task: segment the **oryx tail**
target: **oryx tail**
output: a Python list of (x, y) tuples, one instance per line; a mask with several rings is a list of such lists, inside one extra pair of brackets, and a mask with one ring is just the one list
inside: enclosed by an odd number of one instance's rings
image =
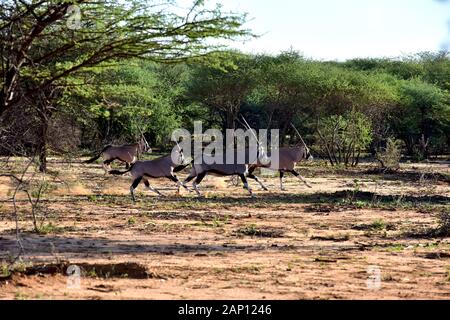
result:
[(101, 152), (96, 156), (95, 156), (88, 160), (84, 161), (84, 163), (88, 163), (86, 164), (92, 163), (94, 162), (102, 156), (103, 152), (104, 152), (111, 147), (113, 146), (110, 145), (106, 145), (108, 146), (105, 146)]
[(135, 164), (134, 162), (126, 171), (115, 170), (111, 170), (107, 172), (110, 174), (115, 175), (123, 175), (131, 171), (133, 168)]

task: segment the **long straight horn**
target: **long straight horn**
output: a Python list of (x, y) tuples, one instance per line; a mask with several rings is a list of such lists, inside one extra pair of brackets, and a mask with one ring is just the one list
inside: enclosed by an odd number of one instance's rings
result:
[(246, 130), (250, 129), (245, 123), (238, 119), (235, 120), (240, 124), (246, 129), (248, 129)]
[(304, 146), (307, 148), (307, 146), (301, 135), (297, 129), (293, 124), (292, 122), (291, 125), (299, 137)]
[(144, 140), (144, 144), (145, 143), (147, 148), (150, 148), (150, 146), (147, 140), (146, 139), (144, 134), (139, 125), (138, 128), (138, 129), (141, 135), (143, 140)]
[(179, 151), (181, 152), (182, 149), (181, 148), (177, 140), (175, 140), (175, 142), (177, 146)]
[(247, 127), (247, 129), (251, 131), (252, 134), (258, 143), (259, 145), (259, 141), (256, 135), (253, 130), (252, 130), (250, 126), (242, 114), (241, 117)]

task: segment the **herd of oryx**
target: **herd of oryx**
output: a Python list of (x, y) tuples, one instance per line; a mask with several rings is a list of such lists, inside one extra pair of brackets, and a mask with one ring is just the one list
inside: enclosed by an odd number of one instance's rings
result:
[[(245, 119), (245, 127), (252, 132), (258, 144), (257, 153), (252, 153), (245, 149), (245, 163), (240, 164), (236, 163), (231, 164), (224, 161), (208, 161), (207, 157), (214, 157), (210, 155), (203, 155), (200, 161), (193, 160), (186, 163), (183, 151), (178, 142), (171, 154), (152, 160), (142, 161), (138, 159), (141, 154), (151, 152), (151, 149), (143, 134), (139, 143), (118, 146), (108, 145), (96, 156), (84, 162), (92, 163), (99, 158), (103, 158), (103, 167), (106, 173), (116, 175), (131, 174), (133, 181), (130, 187), (131, 198), (135, 201), (134, 191), (141, 182), (150, 190), (162, 196), (161, 192), (154, 188), (150, 183), (149, 179), (162, 178), (167, 178), (176, 183), (178, 193), (182, 187), (191, 192), (191, 190), (185, 185), (194, 179), (193, 188), (197, 195), (201, 196), (198, 186), (207, 174), (211, 174), (219, 176), (238, 176), (242, 181), (246, 190), (254, 196), (246, 178), (254, 179), (265, 190), (269, 190), (253, 172), (258, 168), (266, 168), (279, 171), (280, 189), (285, 190), (283, 186), (283, 177), (285, 173), (291, 173), (307, 186), (311, 188), (307, 181), (295, 170), (295, 164), (303, 160), (313, 159), (309, 149), (297, 129), (292, 125), (300, 139), (300, 144), (296, 146), (279, 148), (278, 160), (276, 165), (260, 160), (266, 156), (263, 148)], [(126, 164), (126, 171), (111, 170), (110, 164), (117, 159)], [(189, 175), (182, 183), (175, 174), (192, 165)]]

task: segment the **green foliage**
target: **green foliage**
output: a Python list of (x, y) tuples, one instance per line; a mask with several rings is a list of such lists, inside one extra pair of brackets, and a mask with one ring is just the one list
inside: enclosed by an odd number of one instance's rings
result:
[(353, 110), (345, 115), (335, 115), (323, 118), (318, 121), (315, 137), (316, 141), (316, 147), (318, 152), (327, 157), (332, 165), (341, 164), (356, 166), (358, 164), (360, 155), (369, 145), (372, 140), (371, 121), (362, 113)]
[[(11, 62), (12, 70), (0, 69), (3, 89), (0, 95), (0, 113), (15, 104), (8, 105), (8, 100), (3, 93), (15, 89), (19, 81), (33, 81), (36, 85), (23, 92), (28, 96), (33, 94), (33, 90), (46, 87), (51, 84), (63, 82), (68, 76), (80, 73), (107, 61), (140, 57), (157, 61), (178, 61), (207, 54), (224, 47), (220, 45), (212, 45), (207, 39), (228, 39), (251, 36), (250, 32), (241, 26), (245, 21), (245, 14), (224, 13), (220, 6), (210, 9), (201, 1), (194, 1), (183, 10), (171, 1), (165, 4), (146, 0), (119, 1), (107, 0), (97, 2), (85, 1), (42, 1), (32, 7), (25, 2), (7, 1), (1, 6), (4, 11), (0, 19), (0, 39), (5, 50), (1, 50), (3, 59)], [(76, 4), (83, 15), (72, 28), (70, 24), (72, 17), (67, 13), (71, 4)], [(21, 79), (3, 76), (9, 71), (20, 72)], [(24, 63), (24, 57), (31, 59), (33, 63)]]
[(437, 85), (441, 89), (449, 91), (450, 89), (450, 53), (445, 51), (441, 51), (436, 53), (426, 52), (419, 54), (420, 60), (425, 70), (425, 73), (423, 77), (423, 80), (431, 84)]
[(394, 138), (388, 138), (386, 142), (386, 148), (381, 148), (377, 151), (376, 155), (376, 159), (379, 163), (381, 168), (386, 171), (394, 171), (399, 169), (400, 162), (401, 156), (401, 141)]
[(382, 219), (378, 219), (374, 221), (370, 226), (372, 230), (382, 230), (386, 229), (387, 224)]
[[(197, 61), (187, 64), (168, 65), (136, 60), (112, 68), (93, 71), (93, 84), (88, 86), (72, 100), (72, 106), (79, 102), (89, 107), (88, 117), (83, 113), (82, 123), (90, 118), (99, 132), (94, 138), (100, 137), (104, 141), (131, 141), (139, 136), (139, 125), (145, 132), (148, 140), (155, 146), (164, 146), (172, 129), (176, 127), (192, 128), (193, 120), (203, 120), (206, 127), (235, 127), (237, 115), (242, 112), (254, 127), (265, 128), (279, 128), (281, 132), (281, 144), (294, 143), (295, 136), (290, 125), (292, 121), (301, 131), (309, 144), (313, 141), (317, 118), (329, 126), (338, 121), (341, 127), (346, 125), (344, 118), (353, 110), (359, 110), (370, 122), (373, 154), (387, 143), (389, 137), (402, 140), (409, 154), (421, 154), (418, 158), (428, 155), (420, 148), (420, 140), (423, 133), (428, 152), (445, 152), (448, 145), (448, 109), (449, 103), (448, 92), (424, 80), (429, 68), (425, 62), (417, 58), (407, 58), (403, 60), (362, 59), (341, 63), (320, 62), (307, 59), (295, 52), (289, 51), (276, 56), (258, 55), (247, 55), (232, 51), (214, 54), (215, 58), (207, 61)], [(353, 164), (351, 160), (344, 157), (332, 162)], [(329, 159), (323, 143), (316, 149)], [(320, 141), (315, 133), (315, 142)]]
[(253, 57), (238, 53), (233, 54), (229, 53), (226, 57), (230, 63), (219, 68), (208, 65), (197, 65), (192, 68), (191, 82), (190, 80), (187, 90), (189, 100), (201, 106), (208, 108), (212, 114), (218, 114), (224, 128), (234, 128), (236, 119), (241, 107), (245, 102), (251, 91), (257, 83), (257, 68)]
[(92, 102), (91, 112), (101, 111), (96, 115), (106, 120), (120, 132), (130, 139), (138, 139), (140, 131), (150, 134), (152, 143), (161, 143), (170, 136), (171, 131), (180, 125), (180, 119), (177, 115), (175, 103), (181, 89), (180, 83), (171, 85), (164, 83), (162, 66), (147, 62), (141, 62), (120, 66), (97, 77), (99, 83), (97, 96), (102, 99)]
[(315, 119), (336, 114), (343, 114), (355, 108), (359, 109), (371, 117), (376, 128), (381, 127), (385, 121), (385, 116), (397, 102), (399, 98), (396, 90), (398, 79), (386, 73), (376, 73), (372, 74), (346, 68), (339, 64), (309, 60), (294, 52), (289, 51), (275, 57), (265, 56), (257, 56), (259, 71), (259, 79), (253, 80), (258, 83), (249, 100), (254, 105), (260, 106), (261, 113), (266, 119), (266, 127), (280, 128), (282, 143), (287, 133), (294, 137), (290, 124), (292, 121), (303, 132), (308, 132), (312, 133), (314, 121), (306, 123), (305, 119)]
[(396, 115), (393, 125), (399, 136), (403, 139), (410, 154), (417, 151), (421, 158), (427, 157), (429, 153), (430, 143), (430, 137), (446, 135), (450, 132), (450, 116), (449, 93), (433, 85), (417, 79), (403, 82), (400, 88), (402, 96), (401, 106)]
[(425, 70), (424, 66), (420, 62), (415, 59), (410, 58), (406, 58), (402, 60), (384, 58), (380, 59), (376, 58), (365, 58), (361, 59), (353, 59), (344, 63), (344, 67), (354, 70), (360, 71), (391, 74), (401, 79), (407, 80), (410, 79), (423, 76), (425, 74)]
[[(434, 153), (447, 153), (450, 142), (450, 58), (447, 52), (427, 52), (395, 59), (354, 59), (343, 63), (311, 60), (292, 50), (276, 55), (250, 55), (214, 46), (210, 39), (226, 39), (251, 36), (250, 32), (242, 28), (245, 18), (244, 14), (225, 13), (220, 6), (211, 9), (202, 1), (194, 1), (184, 12), (170, 0), (164, 11), (150, 0), (78, 2), (83, 17), (76, 29), (68, 28), (66, 10), (71, 1), (57, 2), (44, 0), (31, 11), (23, 2), (6, 0), (5, 13), (0, 19), (3, 64), (1, 66), (0, 114), (18, 105), (20, 101), (6, 101), (5, 94), (9, 91), (20, 92), (27, 102), (27, 108), (34, 108), (35, 93), (39, 93), (38, 105), (41, 109), (30, 117), (41, 127), (33, 136), (45, 136), (44, 132), (67, 132), (65, 120), (80, 134), (65, 149), (98, 149), (107, 143), (133, 143), (143, 134), (153, 147), (168, 148), (171, 130), (180, 127), (191, 129), (195, 120), (203, 120), (206, 127), (235, 128), (238, 114), (243, 113), (254, 128), (280, 128), (282, 145), (297, 142), (290, 123), (295, 124), (309, 144), (316, 140), (316, 149), (335, 164), (357, 165), (360, 154), (369, 147), (372, 154), (385, 144), (388, 137), (402, 140), (409, 155), (416, 154), (420, 160)], [(51, 7), (60, 14), (48, 23), (41, 22), (41, 33), (33, 38), (29, 49), (19, 51), (31, 29), (38, 24), (36, 17), (49, 17)], [(57, 125), (44, 119), (59, 119), (60, 130), (46, 130), (45, 126)], [(45, 143), (37, 142), (43, 151), (40, 156), (45, 157)], [(317, 122), (323, 135), (322, 139), (316, 130)], [(16, 20), (13, 13), (23, 12)], [(356, 116), (353, 110), (357, 110), (362, 117)]]

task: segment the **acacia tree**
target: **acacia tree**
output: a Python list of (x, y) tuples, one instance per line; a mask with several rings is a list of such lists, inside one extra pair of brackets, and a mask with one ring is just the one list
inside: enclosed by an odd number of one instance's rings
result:
[(242, 106), (256, 83), (255, 79), (257, 70), (252, 56), (242, 54), (233, 52), (228, 52), (225, 56), (229, 63), (220, 67), (212, 65), (198, 65), (193, 68), (192, 77), (187, 90), (190, 100), (208, 108), (213, 113), (219, 114), (222, 120), (224, 128), (235, 128), (235, 122)]
[[(289, 51), (281, 54), (275, 57), (259, 57), (261, 63), (259, 84), (252, 94), (252, 100), (256, 103), (262, 105), (267, 117), (267, 127), (275, 127), (280, 129), (281, 133), (281, 144), (285, 142), (286, 134), (292, 133), (292, 136), (297, 136), (292, 131), (291, 123), (295, 122), (302, 132), (307, 126), (310, 119), (316, 116), (330, 95), (331, 89), (333, 82), (330, 72), (325, 73), (326, 67), (304, 58), (296, 52)], [(336, 93), (337, 89), (332, 92)]]
[(400, 89), (402, 94), (402, 104), (398, 111), (394, 124), (396, 131), (405, 143), (409, 154), (413, 154), (419, 158), (425, 158), (429, 156), (430, 148), (434, 145), (445, 144), (450, 130), (450, 108), (449, 104), (450, 97), (448, 93), (431, 84), (418, 80), (403, 82)]
[[(35, 100), (36, 96), (51, 92), (54, 86), (65, 86), (65, 81), (69, 76), (82, 75), (83, 71), (106, 62), (138, 57), (161, 61), (177, 61), (195, 57), (201, 57), (219, 48), (212, 45), (207, 40), (213, 38), (230, 38), (249, 35), (249, 31), (241, 28), (246, 19), (244, 15), (222, 12), (219, 6), (214, 9), (207, 8), (202, 0), (193, 1), (192, 5), (181, 13), (174, 1), (133, 0), (124, 2), (112, 0), (94, 1), (21, 0), (23, 1), (7, 0), (0, 3), (0, 53), (1, 57), (0, 72), (0, 117), (6, 110), (18, 108), (27, 101)], [(82, 15), (80, 20), (74, 19), (73, 8), (77, 8)]]
[[(76, 107), (71, 113), (84, 128), (81, 133), (89, 143), (85, 146), (99, 148), (98, 144), (121, 143), (132, 141), (145, 134), (148, 141), (154, 146), (162, 146), (173, 130), (181, 125), (183, 104), (180, 100), (183, 95), (185, 86), (188, 76), (188, 70), (185, 64), (176, 64), (170, 65), (141, 60), (128, 60), (127, 63), (106, 69), (92, 75), (92, 81), (82, 86), (67, 87), (64, 102), (69, 110), (70, 106)], [(82, 115), (79, 110), (87, 110)]]

